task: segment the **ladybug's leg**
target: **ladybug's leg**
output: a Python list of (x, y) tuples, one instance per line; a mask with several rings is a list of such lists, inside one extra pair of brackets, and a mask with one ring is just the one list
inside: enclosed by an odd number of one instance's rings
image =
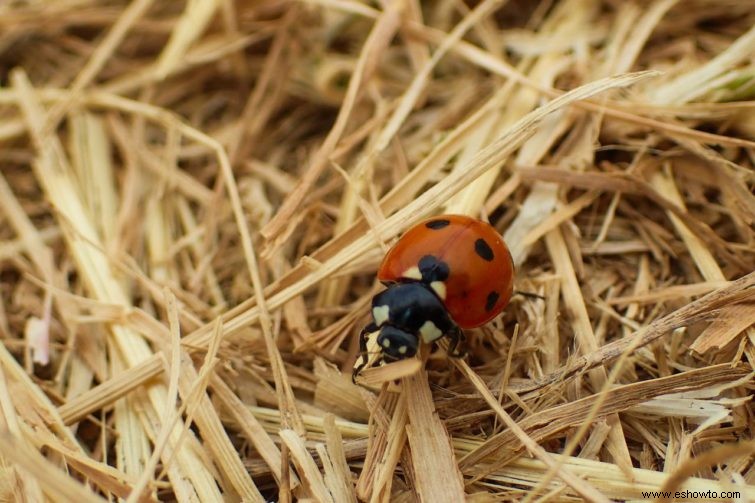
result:
[(360, 355), (353, 368), (352, 375), (352, 382), (356, 385), (356, 377), (367, 364), (368, 360), (367, 335), (380, 329), (374, 322), (372, 322), (364, 327), (359, 336), (360, 351)]
[(453, 327), (447, 334), (450, 340), (448, 350), (448, 355), (456, 358), (465, 356), (466, 352), (463, 348), (459, 348), (466, 340), (464, 333), (461, 329), (457, 327)]
[(515, 290), (512, 295), (519, 295), (526, 298), (530, 298), (534, 299), (545, 300), (545, 297), (541, 295), (535, 293), (523, 291)]

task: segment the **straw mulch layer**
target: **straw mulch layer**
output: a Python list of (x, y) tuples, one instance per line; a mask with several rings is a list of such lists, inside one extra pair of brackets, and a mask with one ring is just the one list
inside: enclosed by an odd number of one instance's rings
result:
[[(20, 501), (364, 501), (639, 500), (660, 489), (755, 500), (754, 422), (755, 314), (755, 3), (751, 0), (555, 0), (527, 1), (309, 0), (303, 1), (9, 0), (0, 7), (0, 499)], [(489, 221), (505, 236), (517, 265), (516, 289), (542, 296), (517, 296), (495, 322), (467, 333), (466, 358), (447, 358), (444, 344), (423, 348), (422, 358), (367, 369), (356, 386), (350, 377), (371, 298), (380, 288), (374, 277), (380, 258), (402, 232), (425, 216), (442, 213), (469, 214)]]

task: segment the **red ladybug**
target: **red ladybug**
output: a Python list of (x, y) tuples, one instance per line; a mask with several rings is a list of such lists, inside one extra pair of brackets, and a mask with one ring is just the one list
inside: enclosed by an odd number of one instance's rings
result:
[(378, 271), (378, 279), (388, 287), (372, 300), (372, 321), (360, 334), (362, 361), (355, 367), (354, 376), (366, 365), (367, 336), (378, 331), (377, 341), (384, 361), (393, 361), (415, 356), (420, 340), (430, 343), (444, 336), (450, 337), (450, 353), (456, 355), (456, 347), (463, 338), (462, 330), (483, 325), (498, 315), (508, 303), (513, 293), (514, 266), (508, 248), (497, 231), (487, 223), (464, 215), (440, 215), (419, 223), (404, 234), (386, 255)]

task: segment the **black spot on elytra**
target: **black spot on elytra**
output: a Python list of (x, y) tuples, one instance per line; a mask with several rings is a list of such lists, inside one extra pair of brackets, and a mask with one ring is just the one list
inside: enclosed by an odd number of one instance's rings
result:
[(491, 311), (495, 306), (495, 305), (499, 299), (499, 294), (495, 291), (491, 291), (488, 295), (486, 300), (486, 304), (485, 307), (486, 311)]
[(430, 229), (434, 230), (438, 230), (450, 225), (450, 221), (445, 219), (440, 219), (436, 220), (433, 220), (426, 223), (425, 226)]
[(493, 260), (494, 256), (493, 251), (485, 240), (480, 238), (475, 241), (475, 250), (478, 255), (485, 260), (489, 262)]
[(444, 262), (431, 255), (426, 255), (421, 258), (418, 263), (418, 267), (422, 276), (422, 281), (429, 284), (434, 281), (444, 281), (448, 278), (450, 271), (449, 266)]

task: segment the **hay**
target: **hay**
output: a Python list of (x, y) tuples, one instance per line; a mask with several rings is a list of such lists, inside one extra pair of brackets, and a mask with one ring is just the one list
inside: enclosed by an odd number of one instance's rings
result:
[[(0, 499), (26, 501), (361, 501), (640, 500), (644, 491), (737, 491), (741, 501), (755, 500), (755, 288), (755, 65), (755, 4), (741, 0), (522, 1), (361, 3), (348, 0), (230, 2), (58, 1), (0, 3)], [(517, 297), (497, 321), (467, 334), (467, 359), (448, 360), (444, 344), (421, 351), (422, 358), (366, 369), (355, 386), (350, 375), (375, 285), (375, 267), (393, 240), (420, 218), (443, 212), (465, 213), (489, 220), (506, 237), (517, 265), (516, 289), (544, 297)]]

